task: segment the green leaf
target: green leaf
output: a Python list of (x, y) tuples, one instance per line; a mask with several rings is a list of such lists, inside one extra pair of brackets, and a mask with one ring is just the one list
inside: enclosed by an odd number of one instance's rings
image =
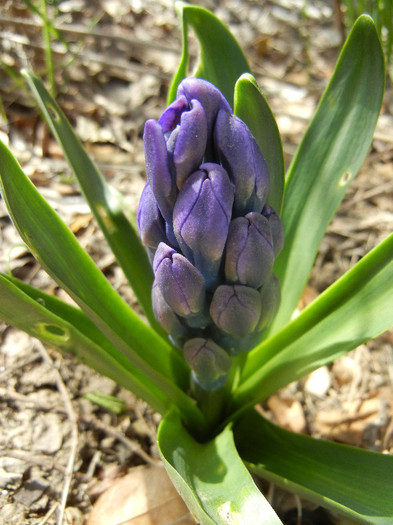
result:
[(117, 397), (102, 393), (102, 392), (94, 390), (86, 393), (83, 397), (87, 399), (93, 403), (117, 415), (124, 413), (127, 409), (127, 403), (123, 400)]
[(171, 413), (162, 420), (158, 430), (158, 444), (160, 454), (170, 478), (188, 506), (195, 519), (203, 525), (215, 524), (220, 525), (227, 525), (231, 523), (245, 523), (249, 525), (274, 525), (282, 523), (266, 500), (256, 487), (249, 473), (241, 461), (234, 444), (232, 432), (230, 427), (225, 428), (222, 433), (209, 442), (199, 443), (186, 431), (175, 413)]
[(388, 238), (370, 252), (342, 277), (332, 285), (277, 334), (263, 342), (250, 353), (243, 370), (239, 386), (234, 393), (234, 405), (239, 409), (265, 398), (278, 389), (317, 368), (332, 361), (361, 344), (390, 328), (393, 324), (393, 233)]
[(80, 141), (74, 132), (69, 122), (60, 108), (39, 79), (29, 71), (24, 70), (22, 73), (26, 79), (35, 98), (52, 132), (58, 141), (70, 166), (73, 170), (88, 203), (98, 224), (132, 288), (150, 323), (158, 332), (163, 333), (153, 315), (151, 301), (151, 289), (153, 281), (153, 275), (146, 251), (141, 242), (138, 234), (123, 212), (120, 200), (116, 192), (107, 183), (85, 151)]
[(180, 2), (176, 2), (176, 9), (182, 24), (183, 44), (183, 51), (178, 69), (173, 78), (168, 95), (168, 104), (176, 98), (177, 85), (187, 76), (189, 59), (188, 48), (188, 28), (191, 27), (194, 31), (200, 46), (200, 54), (198, 66), (193, 76), (199, 77), (211, 82), (222, 92), (230, 104), (232, 104), (235, 83), (242, 74), (251, 71), (241, 48), (226, 26), (214, 15), (204, 8), (190, 5)]
[(364, 14), (355, 24), (343, 48), (332, 78), (320, 102), (314, 117), (305, 134), (287, 174), (281, 218), (285, 234), (285, 245), (275, 264), (275, 271), (280, 280), (283, 300), (270, 332), (274, 333), (291, 317), (306, 283), (322, 238), (329, 223), (344, 195), (349, 183), (358, 171), (370, 145), (382, 102), (384, 87), (384, 58), (373, 21)]
[(324, 507), (362, 523), (378, 525), (385, 525), (393, 523), (393, 456), (381, 454), (327, 441), (316, 440), (308, 436), (293, 433), (272, 424), (253, 411), (245, 415), (234, 428), (235, 441), (241, 456), (253, 473)]
[(245, 74), (240, 77), (235, 86), (234, 105), (234, 113), (245, 122), (253, 134), (265, 158), (269, 171), (271, 185), (267, 203), (280, 213), (284, 186), (284, 160), (281, 139), (275, 119), (266, 99), (260, 90), (253, 76), (249, 74)]
[(65, 353), (72, 353), (80, 360), (98, 372), (109, 377), (124, 388), (131, 390), (138, 396), (145, 400), (160, 413), (164, 414), (173, 406), (169, 397), (163, 392), (144, 374), (130, 363), (105, 337), (82, 311), (56, 298), (34, 288), (14, 278), (0, 274), (0, 319), (51, 346)]
[(185, 389), (188, 385), (189, 370), (181, 354), (145, 324), (115, 291), (87, 254), (83, 250), (72, 233), (65, 225), (24, 174), (17, 162), (5, 145), (0, 142), (0, 180), (2, 187), (2, 194), (14, 223), (23, 239), (42, 266), (71, 297), (75, 300), (97, 327), (127, 359), (170, 397), (183, 413), (185, 418), (191, 418), (194, 422), (200, 420), (201, 415), (191, 400), (176, 384)]

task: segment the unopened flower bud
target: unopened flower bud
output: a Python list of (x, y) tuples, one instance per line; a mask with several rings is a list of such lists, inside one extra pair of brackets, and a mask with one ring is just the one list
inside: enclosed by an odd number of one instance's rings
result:
[(244, 122), (237, 117), (224, 110), (219, 110), (217, 118), (214, 135), (216, 148), (220, 163), (226, 170), (235, 187), (234, 216), (242, 216), (252, 211), (261, 212), (268, 196), (270, 184), (269, 174), (265, 160), (255, 139)]
[(210, 307), (210, 314), (215, 324), (219, 329), (233, 337), (240, 339), (254, 332), (261, 316), (261, 298), (258, 291), (247, 286), (239, 285), (221, 285), (215, 290)]
[(206, 390), (214, 390), (222, 387), (225, 383), (231, 367), (231, 359), (225, 350), (218, 345), (213, 340), (198, 337), (188, 340), (184, 345), (183, 349), (185, 358), (191, 369), (194, 377), (197, 383)]
[(173, 213), (173, 222), (176, 238), (183, 253), (199, 270), (205, 278), (207, 289), (216, 283), (223, 253), (228, 233), (228, 228), (232, 210), (233, 198), (233, 188), (226, 172), (221, 166), (211, 163), (202, 164), (199, 170), (190, 175), (180, 190)]
[(153, 284), (152, 291), (152, 302), (153, 312), (157, 320), (167, 333), (169, 333), (177, 346), (182, 346), (176, 342), (185, 337), (188, 329), (184, 326), (179, 318), (166, 302), (159, 288), (156, 284)]
[(213, 130), (217, 116), (218, 111), (222, 109), (228, 113), (232, 113), (231, 108), (227, 101), (220, 91), (212, 84), (206, 80), (190, 77), (192, 78), (185, 78), (179, 85), (177, 91), (177, 97), (185, 96), (189, 103), (193, 100), (198, 100), (204, 109), (207, 121), (207, 128), (208, 132), (206, 149), (205, 154), (205, 161), (209, 162), (214, 161)]
[(199, 101), (194, 99), (189, 102), (183, 95), (170, 105), (157, 122), (162, 128), (167, 145), (167, 151), (169, 155), (170, 165), (172, 165), (177, 188), (180, 189), (186, 178), (197, 169), (202, 162), (207, 142), (207, 121), (204, 109)]
[(225, 275), (228, 281), (243, 284), (255, 288), (259, 288), (267, 279), (272, 271), (274, 260), (274, 255), (272, 243), (272, 237), (268, 219), (259, 213), (252, 212), (243, 217), (238, 217), (230, 222), (225, 255)]
[(155, 276), (155, 283), (167, 303), (176, 314), (182, 317), (190, 317), (203, 316), (205, 305), (205, 282), (202, 275), (185, 257), (174, 250), (164, 243), (160, 243), (156, 252), (153, 263), (153, 268)]
[(141, 197), (137, 213), (137, 222), (139, 231), (143, 244), (150, 249), (155, 250), (161, 241), (166, 241), (165, 223), (158, 207), (157, 202), (153, 194), (149, 183), (147, 183), (144, 188)]
[(161, 126), (154, 120), (150, 119), (145, 124), (143, 139), (145, 146), (145, 161), (147, 178), (162, 215), (167, 222), (171, 222), (172, 218), (172, 213), (177, 194), (177, 190), (174, 178), (170, 169), (169, 159), (166, 142)]

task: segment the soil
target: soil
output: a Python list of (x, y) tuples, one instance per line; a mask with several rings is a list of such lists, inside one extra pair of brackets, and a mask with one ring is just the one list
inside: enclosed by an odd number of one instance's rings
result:
[[(63, 355), (15, 329), (0, 323), (0, 525), (83, 524), (98, 496), (135, 466), (159, 463), (154, 433), (161, 418), (141, 400), (67, 355)], [(166, 91), (180, 56), (181, 36), (172, 1), (68, 0), (48, 3), (48, 16), (60, 34), (52, 37), (56, 98), (109, 183), (122, 192), (134, 212), (145, 180), (142, 135), (145, 119), (158, 117), (164, 107)], [(304, 4), (298, 0), (256, 1), (223, 0), (199, 2), (217, 14), (230, 27), (244, 49), (256, 77), (270, 103), (282, 134), (286, 164), (290, 162), (332, 72), (342, 43), (343, 28), (336, 4), (316, 0)], [(21, 0), (5, 0), (0, 9), (0, 110), (2, 115), (0, 137), (8, 144), (37, 188), (58, 212), (113, 285), (133, 307), (138, 307), (74, 180), (58, 146), (42, 122), (31, 97), (21, 84), (18, 70), (25, 66), (47, 80), (47, 68), (41, 18)], [(344, 357), (278, 392), (266, 401), (261, 409), (272, 419), (293, 431), (393, 454), (393, 331), (389, 331)], [(388, 81), (385, 100), (370, 152), (323, 240), (303, 301), (308, 303), (393, 230), (393, 89)], [(0, 268), (51, 294), (70, 300), (43, 271), (20, 240), (0, 198)], [(317, 510), (271, 487), (268, 493), (276, 509), (286, 514), (286, 523), (300, 523), (298, 509), (302, 504), (310, 515)], [(94, 404), (84, 396), (92, 390), (119, 397), (125, 404), (125, 411), (118, 416)], [(325, 518), (318, 514), (302, 523), (322, 523)], [(191, 51), (195, 60), (198, 45), (192, 40)]]

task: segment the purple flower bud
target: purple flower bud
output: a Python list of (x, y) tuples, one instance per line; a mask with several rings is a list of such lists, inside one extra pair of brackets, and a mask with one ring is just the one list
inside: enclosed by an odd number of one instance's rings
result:
[(206, 318), (203, 314), (205, 306), (205, 282), (203, 277), (199, 271), (182, 255), (177, 252), (164, 243), (160, 243), (156, 252), (153, 263), (153, 268), (155, 275), (155, 284), (159, 289), (165, 301), (176, 314), (182, 317), (201, 317)]
[(241, 216), (252, 211), (261, 212), (268, 196), (270, 183), (269, 175), (266, 163), (258, 145), (246, 124), (237, 117), (224, 110), (220, 110), (217, 116), (214, 133), (215, 144), (220, 163), (227, 171), (230, 178), (235, 186), (234, 216)]
[(152, 300), (153, 312), (157, 320), (167, 333), (171, 335), (171, 338), (175, 341), (180, 338), (180, 340), (186, 336), (187, 330), (175, 313), (166, 302), (158, 286), (153, 282), (152, 293)]
[(198, 338), (189, 339), (184, 345), (183, 349), (185, 358), (191, 369), (194, 377), (197, 383), (206, 390), (214, 390), (223, 386), (227, 379), (231, 366), (231, 359), (224, 349), (210, 339)]
[(268, 281), (264, 284), (260, 290), (260, 294), (262, 307), (261, 316), (258, 322), (257, 331), (261, 331), (268, 327), (274, 318), (277, 312), (280, 302), (281, 295), (280, 292), (280, 285), (277, 277), (273, 273)]
[(141, 197), (137, 213), (137, 222), (139, 231), (143, 244), (149, 248), (155, 250), (161, 241), (166, 241), (165, 224), (152, 191), (149, 183), (147, 183), (144, 188)]
[(145, 147), (145, 161), (147, 178), (161, 213), (165, 220), (170, 223), (172, 219), (172, 213), (177, 194), (177, 190), (174, 178), (171, 174), (167, 149), (166, 142), (161, 126), (154, 120), (150, 119), (145, 124), (143, 139)]
[(274, 253), (275, 257), (277, 257), (281, 251), (283, 247), (284, 243), (284, 234), (282, 224), (275, 210), (269, 206), (266, 205), (262, 211), (262, 213), (268, 220), (272, 236), (272, 240)]
[(205, 80), (193, 77), (182, 79), (182, 81), (177, 88), (177, 98), (184, 96), (190, 104), (195, 99), (199, 101), (204, 109), (207, 118), (208, 130), (208, 138), (210, 142), (213, 126), (219, 110), (222, 109), (232, 114), (232, 109), (227, 101), (220, 91), (212, 84)]
[(261, 298), (258, 291), (247, 286), (239, 285), (220, 285), (214, 293), (210, 307), (210, 314), (215, 324), (219, 329), (233, 337), (241, 339), (247, 336), (255, 330), (261, 315)]
[(274, 260), (274, 255), (272, 243), (272, 237), (269, 224), (268, 219), (259, 213), (252, 212), (243, 217), (239, 217), (230, 222), (225, 255), (225, 275), (228, 281), (245, 285), (255, 288), (259, 288), (268, 278), (272, 271)]
[(207, 121), (205, 113), (201, 103), (197, 100), (191, 100), (189, 104), (183, 95), (167, 108), (157, 123), (162, 127), (167, 143), (167, 149), (178, 189), (180, 189), (187, 177), (196, 170), (202, 162), (206, 148), (207, 140)]
[(179, 193), (174, 210), (173, 217), (174, 232), (182, 252), (204, 276), (207, 289), (217, 282), (218, 274), (227, 237), (233, 202), (233, 188), (226, 172), (221, 166), (211, 163), (202, 164), (199, 171), (193, 173), (185, 182)]

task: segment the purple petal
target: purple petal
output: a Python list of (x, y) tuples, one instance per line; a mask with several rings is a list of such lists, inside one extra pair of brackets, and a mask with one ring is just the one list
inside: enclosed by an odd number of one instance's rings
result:
[(183, 112), (189, 110), (189, 103), (185, 96), (180, 96), (171, 104), (167, 108), (163, 113), (159, 119), (158, 122), (162, 129), (164, 134), (165, 135), (171, 132), (180, 124), (180, 120)]

